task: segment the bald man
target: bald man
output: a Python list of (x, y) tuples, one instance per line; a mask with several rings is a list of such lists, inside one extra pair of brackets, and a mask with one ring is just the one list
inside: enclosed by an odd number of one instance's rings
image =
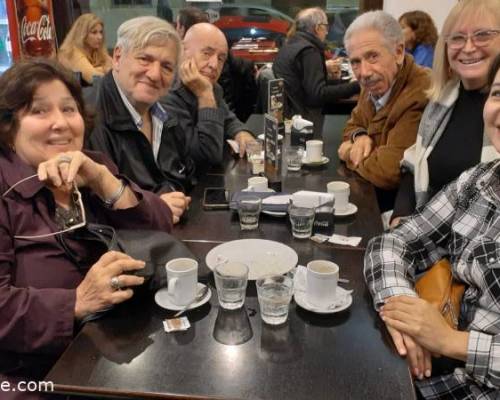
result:
[(164, 101), (167, 111), (174, 114), (185, 135), (183, 139), (188, 147), (190, 155), (195, 161), (198, 166), (215, 165), (220, 164), (223, 158), (224, 139), (233, 139), (238, 142), (240, 157), (245, 154), (246, 144), (255, 140), (250, 132), (228, 107), (223, 98), (223, 90), (217, 83), (228, 54), (227, 42), (223, 33), (216, 27), (208, 23), (200, 23), (194, 25), (187, 31), (183, 41), (184, 47), (184, 53), (182, 62), (179, 68), (178, 77)]

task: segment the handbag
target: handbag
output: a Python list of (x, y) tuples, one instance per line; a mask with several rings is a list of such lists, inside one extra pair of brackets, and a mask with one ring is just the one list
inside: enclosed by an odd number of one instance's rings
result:
[(465, 289), (465, 285), (453, 279), (451, 263), (446, 259), (441, 259), (432, 266), (415, 284), (415, 289), (419, 297), (436, 306), (447, 322), (453, 329), (457, 329), (458, 323), (458, 319), (460, 314), (461, 302)]
[[(109, 225), (105, 225), (92, 223), (87, 223), (86, 226), (72, 233), (73, 240), (79, 240), (92, 241), (92, 248), (100, 248), (95, 255), (95, 259), (99, 257), (106, 251), (120, 251), (134, 258), (145, 262), (145, 268), (131, 273), (138, 276), (144, 277), (150, 290), (155, 290), (167, 285), (167, 279), (165, 265), (170, 260), (183, 257), (196, 259), (189, 249), (180, 241), (168, 233), (160, 231), (137, 229), (133, 230), (123, 229), (115, 229)], [(64, 248), (67, 255), (77, 263), (77, 256), (65, 242), (61, 236), (60, 241)]]

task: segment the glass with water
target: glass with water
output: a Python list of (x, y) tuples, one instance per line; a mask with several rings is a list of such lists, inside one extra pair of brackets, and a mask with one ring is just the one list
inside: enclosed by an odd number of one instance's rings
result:
[(292, 230), (292, 233), (294, 237), (299, 239), (303, 239), (311, 237), (315, 215), (315, 211), (316, 211), (314, 207), (302, 207), (291, 203), (288, 209)]
[(219, 300), (221, 307), (225, 309), (232, 310), (240, 308), (243, 306), (245, 298), (248, 279), (248, 273), (249, 269), (247, 265), (241, 262), (227, 261), (216, 266), (214, 272), (215, 282)]
[(256, 284), (262, 319), (265, 323), (272, 325), (278, 325), (284, 323), (288, 319), (289, 306), (293, 292), (293, 279), (288, 275), (277, 275), (273, 276), (268, 276), (257, 280)]
[(243, 230), (252, 230), (258, 228), (260, 212), (261, 212), (261, 199), (255, 196), (249, 196), (240, 199), (238, 203), (238, 211), (240, 223), (240, 228)]

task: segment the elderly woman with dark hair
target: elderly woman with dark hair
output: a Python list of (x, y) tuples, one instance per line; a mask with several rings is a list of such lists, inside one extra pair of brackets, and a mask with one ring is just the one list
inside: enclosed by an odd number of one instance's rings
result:
[(399, 21), (404, 34), (406, 50), (413, 56), (416, 63), (426, 67), (432, 68), (434, 53), (434, 47), (438, 39), (438, 35), (436, 27), (430, 15), (420, 10), (416, 10), (414, 11), (406, 12), (400, 16)]
[[(416, 383), (423, 397), (431, 399), (498, 399), (500, 395), (500, 229), (500, 158), (493, 161), (480, 164), (461, 174), (459, 178), (447, 186), (419, 211), (406, 219), (393, 230), (373, 239), (368, 246), (365, 257), (365, 278), (374, 299), (374, 304), (390, 333), (399, 353), (407, 357), (413, 374), (421, 380)], [(435, 306), (417, 296), (414, 287), (416, 274), (425, 271), (443, 256), (443, 252), (448, 255), (454, 278), (468, 286), (463, 296), (458, 330), (450, 327)], [(494, 148), (500, 152), (500, 54), (492, 63), (488, 78), (489, 90), (483, 113), (485, 130)], [(449, 374), (431, 376), (431, 354), (463, 361), (462, 367)]]
[[(0, 77), (0, 358), (0, 382), (4, 372), (9, 380), (25, 379), (30, 369), (29, 362), (44, 362), (46, 356), (56, 356), (70, 343), (78, 322), (84, 321), (94, 314), (133, 297), (133, 288), (143, 283), (144, 279), (130, 273), (144, 267), (144, 262), (118, 252), (108, 252), (106, 245), (99, 246), (95, 241), (83, 239), (89, 222), (107, 225), (115, 228), (148, 229), (170, 231), (172, 226), (171, 210), (154, 194), (141, 190), (126, 178), (117, 175), (117, 168), (100, 153), (82, 152), (86, 115), (79, 85), (73, 80), (70, 73), (51, 61), (36, 60), (17, 63)], [(9, 393), (2, 393), (2, 399), (9, 398)]]

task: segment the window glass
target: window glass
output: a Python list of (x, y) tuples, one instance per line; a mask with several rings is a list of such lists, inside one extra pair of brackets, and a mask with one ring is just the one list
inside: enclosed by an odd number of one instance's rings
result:
[[(178, 10), (188, 5), (195, 6), (206, 10), (212, 22), (218, 26), (225, 34), (232, 52), (242, 57), (261, 63), (272, 61), (279, 48), (285, 42), (287, 33), (292, 25), (295, 14), (305, 6), (302, 0), (277, 1), (267, 0), (234, 0), (230, 2), (214, 1), (206, 1), (186, 2), (182, 0), (79, 0), (72, 3), (80, 5), (78, 12), (93, 12), (102, 18), (105, 25), (107, 46), (110, 50), (116, 41), (116, 30), (123, 21), (139, 15), (155, 15), (170, 21), (174, 21)], [(322, 5), (328, 17), (329, 31), (326, 40), (328, 48), (334, 53), (339, 53), (335, 49), (343, 46), (343, 36), (346, 29), (358, 13), (359, 0), (330, 0)]]

